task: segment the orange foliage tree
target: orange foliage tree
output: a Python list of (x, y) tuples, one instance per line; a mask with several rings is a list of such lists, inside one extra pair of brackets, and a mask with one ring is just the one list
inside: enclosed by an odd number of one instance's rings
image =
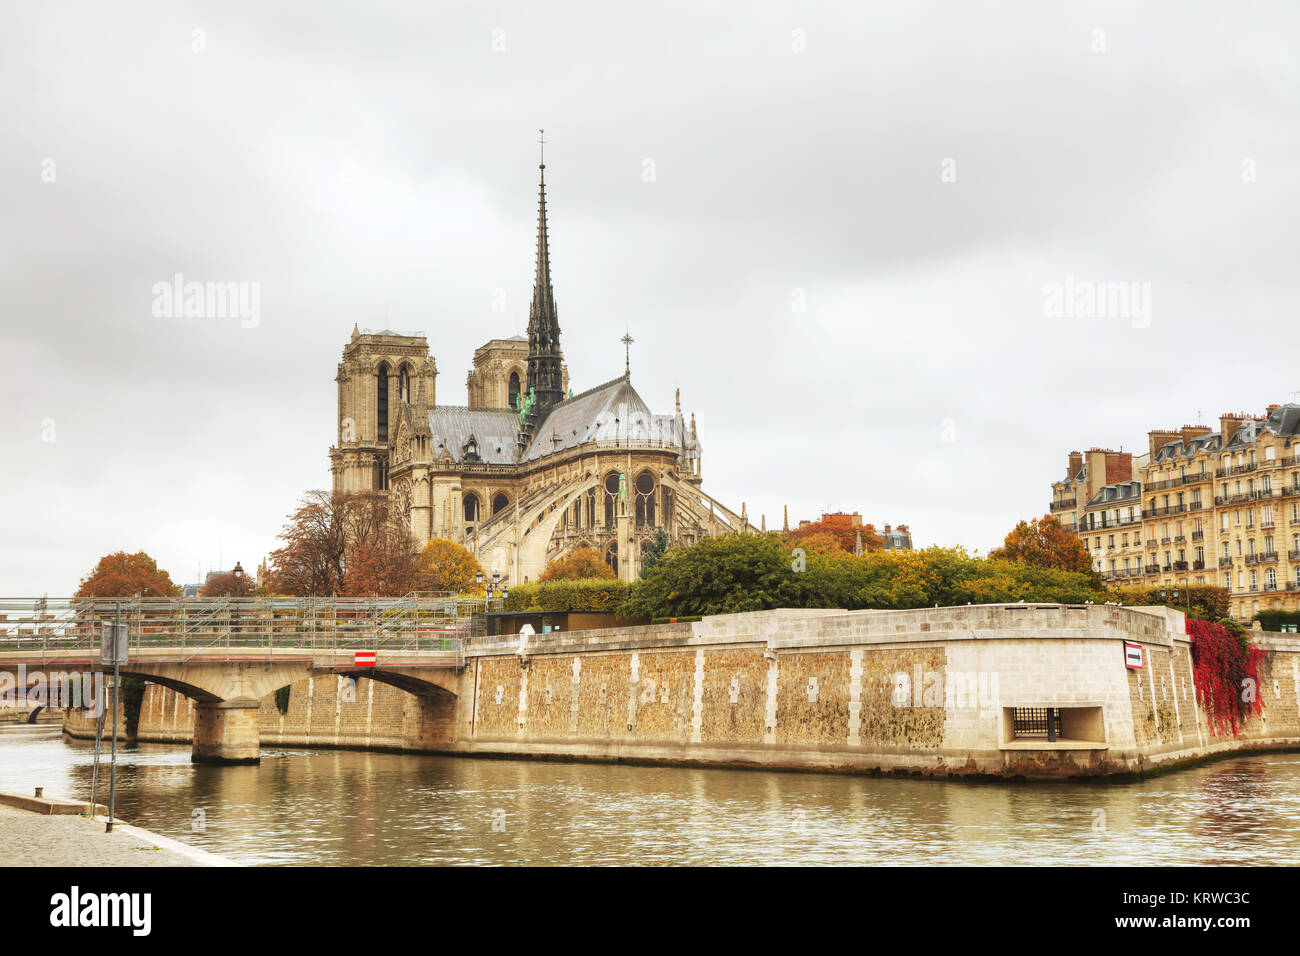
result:
[(458, 594), (475, 594), (481, 590), (475, 578), (482, 570), (480, 564), (471, 553), (460, 545), (446, 539), (434, 539), (424, 546), (415, 561), (413, 590), (450, 592)]
[(600, 551), (590, 547), (581, 547), (563, 557), (549, 563), (539, 577), (538, 581), (592, 579), (611, 579), (616, 577), (615, 572), (605, 560)]
[(329, 596), (342, 591), (347, 537), (348, 496), (315, 489), (304, 495), (278, 536), (284, 544), (269, 555), (269, 591), (273, 593), (303, 596)]
[(199, 591), (199, 595), (203, 597), (220, 597), (229, 596), (240, 597), (250, 595), (253, 590), (253, 584), (246, 577), (242, 579), (232, 572), (224, 572), (208, 579)]
[(416, 553), (409, 533), (392, 523), (385, 523), (378, 526), (366, 537), (355, 542), (347, 551), (342, 593), (347, 596), (402, 596), (415, 589)]
[(996, 560), (1006, 560), (1038, 567), (1078, 572), (1093, 575), (1092, 559), (1086, 547), (1080, 539), (1066, 530), (1054, 516), (1045, 515), (1040, 519), (1019, 522), (1007, 535), (1001, 548), (994, 549), (987, 557)]
[(869, 523), (854, 525), (850, 516), (846, 514), (829, 514), (814, 522), (804, 523), (784, 534), (787, 544), (799, 543), (808, 538), (828, 536), (836, 540), (841, 549), (851, 554), (856, 552), (858, 534), (861, 533), (862, 549), (864, 553), (881, 550), (884, 546), (884, 540), (876, 531), (873, 524)]
[(166, 571), (158, 568), (156, 561), (145, 552), (130, 554), (121, 551), (103, 556), (94, 568), (80, 583), (75, 597), (127, 597), (137, 595), (148, 597), (171, 597), (180, 595), (182, 589), (174, 583)]

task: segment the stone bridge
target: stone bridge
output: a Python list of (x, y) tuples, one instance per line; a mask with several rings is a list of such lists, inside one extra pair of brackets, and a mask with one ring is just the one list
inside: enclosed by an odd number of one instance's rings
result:
[(0, 698), (25, 700), (33, 686), (66, 695), (71, 677), (114, 671), (104, 660), (100, 641), (107, 622), (122, 622), (128, 632), (128, 653), (119, 673), (165, 686), (195, 701), (193, 761), (224, 764), (257, 763), (260, 750), (258, 712), (261, 700), (289, 684), (326, 673), (388, 683), (417, 697), (420, 709), (419, 735), (431, 745), (451, 738), (463, 669), (462, 642), (472, 629), (473, 603), (443, 596), (410, 596), (402, 599), (149, 599), (130, 601), (0, 601), (0, 685)]

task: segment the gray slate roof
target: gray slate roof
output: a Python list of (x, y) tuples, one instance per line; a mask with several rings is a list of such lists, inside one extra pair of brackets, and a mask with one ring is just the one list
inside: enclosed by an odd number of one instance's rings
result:
[(685, 443), (684, 426), (678, 416), (653, 414), (626, 377), (619, 377), (555, 405), (537, 426), (531, 445), (520, 454), (517, 445), (519, 415), (511, 410), (473, 409), (462, 406), (436, 406), (428, 410), (428, 427), (433, 440), (433, 458), (440, 461), (449, 458), (457, 464), (462, 462), (465, 446), (472, 435), (477, 440), (481, 461), (490, 464), (519, 464), (532, 463), (587, 442), (663, 443), (682, 449)]
[(650, 442), (664, 442), (681, 448), (683, 443), (680, 424), (674, 416), (654, 415), (625, 377), (620, 377), (564, 401), (553, 407), (536, 428), (533, 439), (523, 458), (522, 462), (534, 462), (547, 456), (591, 441)]
[(429, 427), (433, 440), (433, 458), (439, 461), (448, 458), (459, 464), (463, 457), (463, 449), (471, 436), (477, 440), (481, 461), (491, 464), (513, 464), (517, 462), (517, 414), (508, 410), (484, 409), (472, 409), (462, 406), (449, 406), (439, 405), (428, 410)]

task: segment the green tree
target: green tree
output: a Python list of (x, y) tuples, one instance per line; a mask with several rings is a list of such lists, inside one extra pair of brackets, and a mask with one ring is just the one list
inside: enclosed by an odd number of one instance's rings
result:
[(664, 527), (657, 527), (650, 538), (642, 546), (641, 576), (644, 577), (646, 573), (653, 569), (669, 550), (669, 537), (667, 531)]
[(636, 585), (626, 607), (625, 617), (661, 617), (719, 614), (791, 606), (798, 596), (793, 584), (794, 575), (789, 552), (775, 533), (761, 534), (735, 534), (708, 538), (693, 546), (669, 551)]

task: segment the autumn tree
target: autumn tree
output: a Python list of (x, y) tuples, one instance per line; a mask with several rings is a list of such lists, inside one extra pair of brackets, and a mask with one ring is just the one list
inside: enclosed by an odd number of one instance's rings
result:
[(171, 597), (180, 595), (182, 589), (174, 583), (168, 573), (157, 566), (156, 561), (145, 552), (130, 554), (121, 551), (103, 556), (94, 568), (80, 583), (75, 597), (128, 597), (136, 595), (147, 597)]
[(987, 556), (992, 560), (1003, 560), (1036, 567), (1077, 572), (1089, 575), (1093, 574), (1092, 559), (1084, 543), (1077, 536), (1065, 530), (1056, 517), (1045, 515), (1040, 519), (1022, 521), (1007, 535), (1001, 548), (995, 549)]
[(346, 545), (348, 497), (320, 490), (305, 493), (278, 536), (284, 544), (270, 554), (269, 590), (273, 593), (302, 596), (329, 596), (342, 591)]
[(815, 522), (803, 522), (796, 528), (784, 533), (784, 537), (787, 543), (794, 544), (812, 537), (831, 537), (837, 541), (841, 549), (850, 554), (855, 554), (860, 534), (862, 551), (866, 553), (884, 549), (884, 539), (877, 532), (872, 523), (854, 524), (852, 516), (845, 514), (827, 514)]
[(198, 593), (200, 597), (223, 597), (227, 596), (240, 597), (246, 596), (252, 593), (253, 587), (244, 575), (237, 575), (232, 572), (224, 572), (208, 578)]
[(563, 557), (549, 563), (539, 577), (538, 581), (573, 580), (599, 578), (608, 579), (616, 576), (614, 571), (605, 560), (601, 552), (591, 547), (580, 547)]
[(409, 532), (392, 522), (384, 522), (373, 528), (367, 537), (355, 541), (347, 550), (342, 593), (347, 596), (402, 596), (415, 589), (416, 551)]
[(446, 539), (434, 539), (424, 546), (415, 560), (412, 590), (464, 594), (477, 593), (480, 589), (475, 577), (482, 572), (480, 564), (471, 553), (460, 545)]

